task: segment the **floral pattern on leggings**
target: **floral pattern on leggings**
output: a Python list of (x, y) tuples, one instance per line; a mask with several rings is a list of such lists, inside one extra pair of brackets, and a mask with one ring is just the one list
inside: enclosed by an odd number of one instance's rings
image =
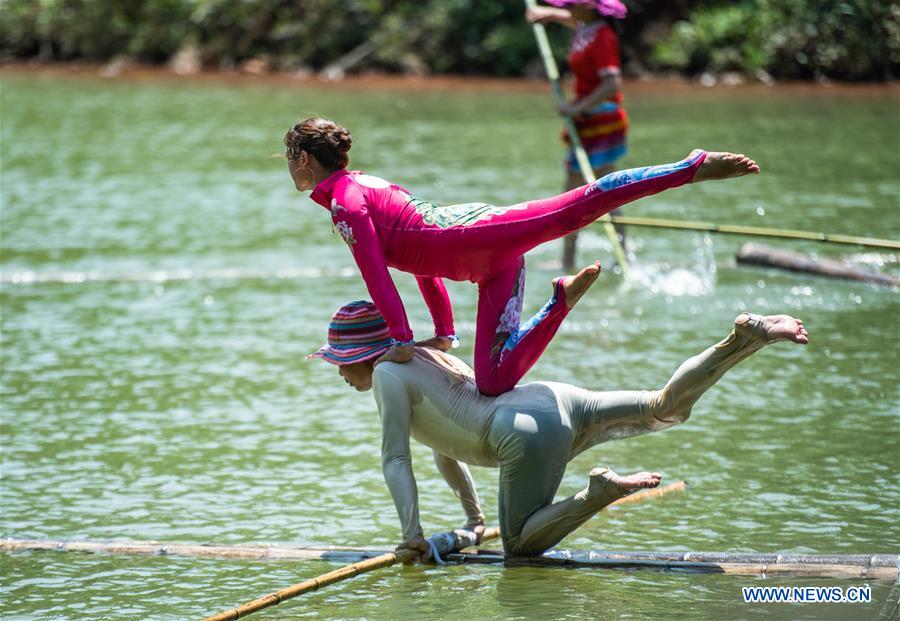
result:
[(512, 333), (504, 344), (500, 353), (501, 362), (506, 353), (513, 350), (517, 345), (530, 331), (544, 320), (559, 301), (555, 294), (536, 314)]
[(495, 358), (502, 360), (506, 352), (510, 351), (515, 345), (512, 341), (518, 342), (519, 325), (523, 303), (525, 280), (525, 268), (523, 263), (519, 269), (518, 276), (511, 295), (498, 322), (491, 354)]

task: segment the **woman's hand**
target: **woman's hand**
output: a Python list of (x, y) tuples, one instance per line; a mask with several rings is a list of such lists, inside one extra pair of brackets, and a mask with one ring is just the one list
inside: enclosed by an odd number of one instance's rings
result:
[(414, 345), (395, 345), (375, 360), (375, 365), (385, 362), (405, 363), (412, 359), (414, 355)]
[(576, 102), (572, 103), (564, 102), (558, 105), (558, 109), (559, 113), (563, 116), (570, 117), (576, 117), (581, 115), (582, 111), (581, 106)]
[(462, 529), (468, 531), (475, 533), (476, 537), (476, 545), (478, 545), (482, 542), (483, 538), (486, 528), (484, 522), (480, 521), (481, 522), (470, 522), (463, 526)]
[(551, 21), (550, 11), (547, 10), (547, 7), (536, 7), (528, 7), (525, 14), (526, 20), (530, 23), (546, 23)]
[(529, 23), (548, 23), (555, 22), (574, 29), (577, 25), (572, 17), (571, 12), (566, 9), (540, 6), (535, 7), (529, 7), (526, 11), (525, 15), (526, 19)]
[(421, 534), (413, 539), (400, 544), (396, 547), (395, 551), (409, 550), (415, 553), (415, 556), (405, 563), (409, 564), (417, 560), (426, 561), (430, 556), (430, 548), (428, 543)]
[(425, 347), (430, 347), (445, 352), (449, 351), (452, 347), (453, 339), (449, 338), (435, 336), (426, 340), (417, 342), (415, 344), (416, 346)]

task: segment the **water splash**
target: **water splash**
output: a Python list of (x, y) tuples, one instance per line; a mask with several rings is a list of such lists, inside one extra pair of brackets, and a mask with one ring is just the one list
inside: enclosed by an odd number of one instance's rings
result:
[(652, 293), (673, 297), (703, 296), (711, 292), (715, 287), (716, 266), (712, 240), (707, 234), (695, 239), (694, 263), (686, 266), (674, 265), (670, 263), (633, 263), (631, 267), (631, 280), (625, 286), (645, 288)]

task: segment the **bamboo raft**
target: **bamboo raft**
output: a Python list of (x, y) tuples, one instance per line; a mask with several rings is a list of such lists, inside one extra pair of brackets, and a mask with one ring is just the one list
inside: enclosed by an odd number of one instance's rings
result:
[[(900, 577), (900, 554), (789, 554), (690, 552), (637, 552), (600, 550), (584, 551), (553, 550), (540, 557), (528, 558), (506, 557), (501, 551), (477, 550), (450, 554), (445, 560), (457, 564), (492, 564), (510, 567), (520, 566), (625, 570), (650, 570), (695, 573), (713, 573), (752, 576), (786, 576), (894, 580)], [(132, 541), (116, 542), (7, 539), (0, 540), (0, 550), (5, 552), (40, 551), (99, 553), (125, 555), (167, 555), (265, 560), (285, 559), (298, 560), (320, 560), (343, 563), (355, 563), (382, 556), (391, 550), (348, 547), (296, 547), (272, 545), (211, 545)]]
[(448, 556), (450, 561), (460, 563), (501, 563), (506, 566), (560, 567), (626, 570), (650, 570), (689, 573), (708, 573), (763, 577), (780, 576), (896, 580), (900, 574), (900, 555), (894, 554), (855, 555), (849, 554), (823, 554), (819, 555), (709, 552), (626, 552), (601, 550), (593, 551), (573, 551), (553, 550), (540, 557), (530, 558), (507, 558), (500, 552), (480, 551), (474, 554), (459, 553)]

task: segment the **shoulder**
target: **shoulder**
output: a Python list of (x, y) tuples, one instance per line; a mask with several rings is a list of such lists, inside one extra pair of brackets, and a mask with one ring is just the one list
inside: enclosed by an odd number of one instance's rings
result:
[(376, 176), (367, 174), (360, 171), (350, 171), (349, 173), (341, 177), (335, 185), (335, 189), (342, 188), (356, 188), (363, 192), (383, 190), (399, 187), (384, 179)]
[(448, 353), (429, 347), (416, 347), (416, 359), (420, 360), (430, 366), (439, 370), (444, 374), (448, 374), (453, 376), (462, 381), (472, 380), (474, 383), (474, 373), (470, 367), (460, 359)]
[(391, 188), (393, 184), (382, 178), (372, 175), (366, 174), (360, 171), (354, 171), (347, 177), (352, 179), (355, 183), (361, 187), (374, 190), (386, 189)]
[(401, 379), (403, 364), (391, 362), (381, 362), (374, 367), (373, 372), (373, 384), (377, 386), (387, 380)]
[(359, 175), (352, 172), (342, 176), (335, 182), (334, 187), (335, 194), (345, 193), (349, 190), (359, 189), (360, 187), (355, 178)]
[(376, 196), (382, 192), (402, 188), (382, 178), (357, 171), (352, 171), (339, 179), (334, 186), (334, 193), (336, 197), (355, 197), (359, 200), (364, 200), (368, 197)]
[(427, 375), (423, 375), (420, 364), (414, 359), (406, 363), (382, 362), (373, 369), (372, 384), (374, 396), (382, 416), (396, 410), (400, 405), (404, 411), (421, 400), (423, 389), (428, 382)]
[(390, 390), (401, 389), (406, 390), (407, 386), (415, 383), (419, 364), (414, 359), (404, 363), (398, 363), (386, 361), (376, 365), (373, 371), (373, 386), (377, 389), (386, 389)]

